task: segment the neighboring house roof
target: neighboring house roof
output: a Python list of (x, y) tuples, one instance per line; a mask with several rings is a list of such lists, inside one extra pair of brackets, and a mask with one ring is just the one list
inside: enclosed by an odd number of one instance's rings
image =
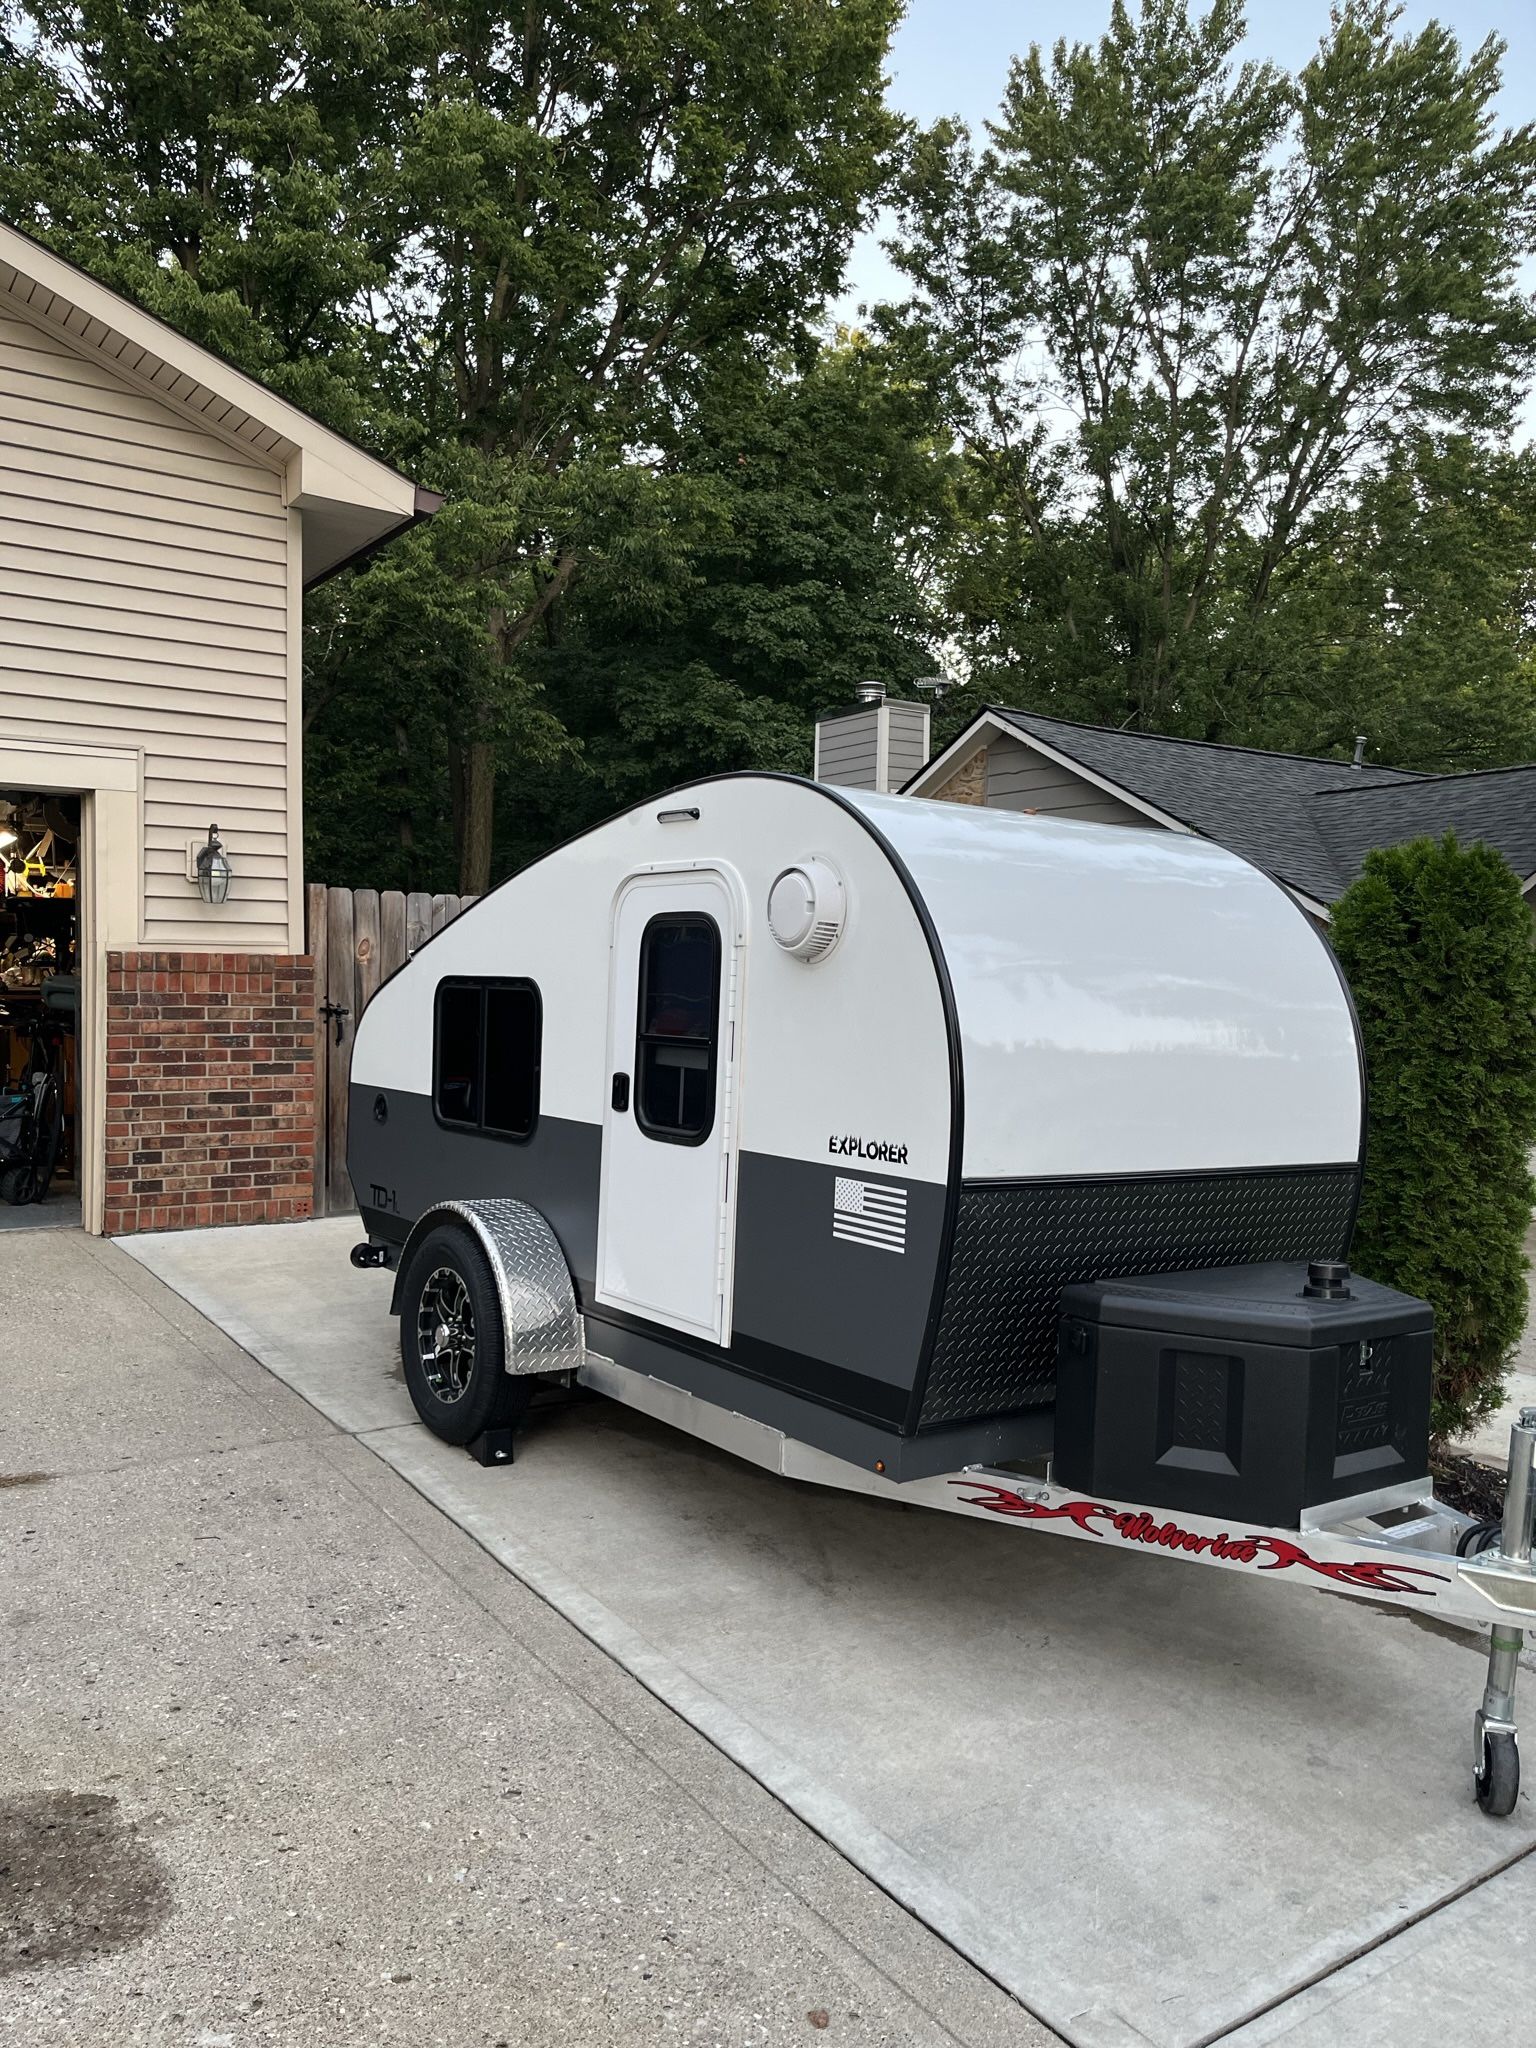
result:
[(0, 300), (86, 357), (95, 357), (127, 382), (284, 475), (286, 502), (303, 512), (303, 577), (310, 585), (436, 509), (440, 500), (245, 374), (5, 222), (0, 220)]
[(1518, 766), (1450, 775), (1414, 777), (1395, 784), (1368, 788), (1337, 787), (1319, 793), (1311, 808), (1322, 833), (1337, 854), (1341, 871), (1352, 881), (1371, 848), (1395, 844), (1423, 835), (1454, 831), (1462, 841), (1482, 840), (1500, 851), (1527, 886), (1536, 878), (1536, 766)]
[(1483, 839), (1503, 853), (1524, 881), (1536, 877), (1536, 765), (1450, 776), (1426, 776), (1375, 765), (1358, 769), (1337, 761), (1080, 724), (1004, 707), (990, 707), (905, 788), (913, 794), (935, 789), (992, 731), (1014, 736), (1165, 826), (1216, 840), (1261, 866), (1319, 907), (1335, 900), (1355, 877), (1370, 849), (1452, 829), (1463, 839)]

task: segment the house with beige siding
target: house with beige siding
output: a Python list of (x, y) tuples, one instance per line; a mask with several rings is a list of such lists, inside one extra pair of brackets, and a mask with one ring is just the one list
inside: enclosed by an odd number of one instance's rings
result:
[[(407, 479), (13, 229), (0, 223), (0, 822), (9, 845), (0, 947), (0, 1002), (9, 1014), (0, 1042), (15, 1080), (32, 1037), (28, 1009), (49, 979), (79, 981), (70, 1070), (73, 1162), (86, 1227), (115, 1230), (307, 1213), (314, 1018), (305, 954), (302, 848), (301, 637), (303, 589), (406, 527), (435, 505)], [(215, 826), (231, 874), (223, 900), (206, 901), (196, 863)]]

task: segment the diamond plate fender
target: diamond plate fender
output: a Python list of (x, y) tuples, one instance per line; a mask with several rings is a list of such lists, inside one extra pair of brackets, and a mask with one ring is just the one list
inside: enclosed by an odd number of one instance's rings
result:
[(426, 1211), (414, 1223), (400, 1255), (390, 1309), (398, 1314), (404, 1275), (416, 1247), (434, 1226), (457, 1220), (472, 1232), (487, 1255), (497, 1286), (505, 1336), (505, 1371), (518, 1376), (578, 1371), (584, 1359), (582, 1326), (570, 1273), (562, 1250), (546, 1219), (532, 1206), (506, 1197), (466, 1201), (444, 1200)]

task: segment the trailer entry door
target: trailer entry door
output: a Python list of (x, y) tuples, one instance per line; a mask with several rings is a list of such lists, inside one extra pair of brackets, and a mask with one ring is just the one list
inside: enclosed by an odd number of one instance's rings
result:
[(735, 921), (730, 893), (721, 877), (706, 870), (638, 876), (626, 886), (616, 907), (610, 968), (609, 1091), (605, 1113), (596, 1294), (599, 1300), (718, 1343), (726, 1339), (733, 1229), (731, 1169), (735, 1050)]

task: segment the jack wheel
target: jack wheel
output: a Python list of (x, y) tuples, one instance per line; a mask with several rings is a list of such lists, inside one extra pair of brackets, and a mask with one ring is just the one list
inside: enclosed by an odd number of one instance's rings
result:
[(1518, 1797), (1520, 1772), (1517, 1736), (1511, 1731), (1481, 1732), (1474, 1778), (1474, 1794), (1479, 1808), (1490, 1817), (1504, 1818), (1513, 1811)]

